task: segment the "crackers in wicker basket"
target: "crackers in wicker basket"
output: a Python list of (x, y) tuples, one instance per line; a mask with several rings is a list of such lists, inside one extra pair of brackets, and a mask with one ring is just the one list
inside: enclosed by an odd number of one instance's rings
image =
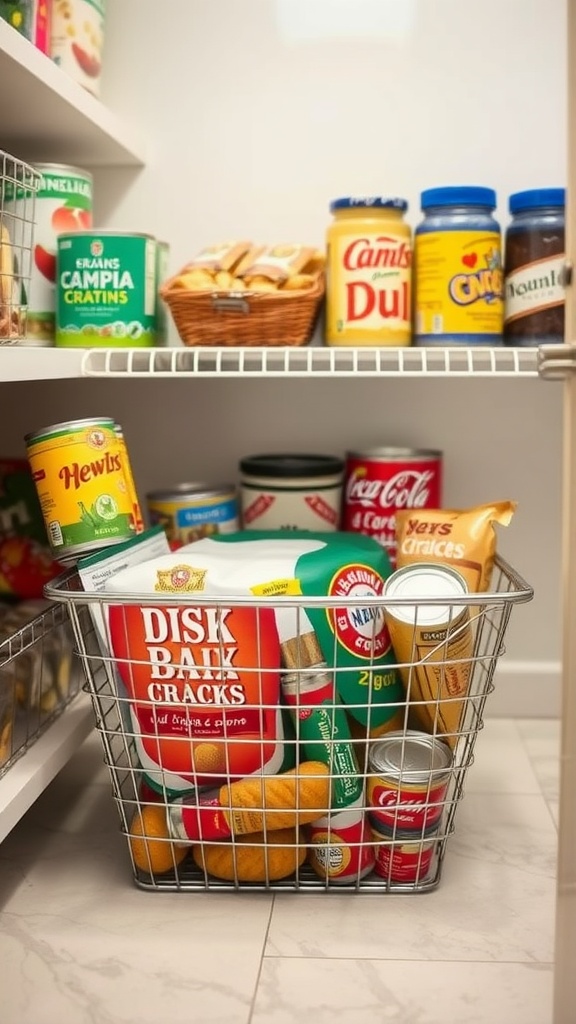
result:
[(231, 242), (204, 250), (179, 272), (162, 286), (160, 295), (169, 308), (183, 345), (189, 346), (300, 346), (310, 341), (325, 292), (325, 258), (322, 252), (299, 245), (258, 247), (248, 242)]

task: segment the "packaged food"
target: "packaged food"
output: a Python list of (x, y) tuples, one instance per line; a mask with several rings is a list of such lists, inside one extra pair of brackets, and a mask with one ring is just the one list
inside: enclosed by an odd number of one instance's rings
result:
[(154, 491), (147, 494), (147, 504), (151, 525), (159, 524), (163, 527), (172, 546), (177, 547), (214, 534), (236, 532), (239, 527), (238, 507), (235, 488), (230, 484), (222, 484), (212, 485), (205, 482), (191, 482), (178, 484), (170, 488)]
[(229, 881), (266, 882), (285, 878), (295, 873), (305, 860), (307, 848), (303, 832), (294, 828), (289, 828), (238, 836), (234, 843), (204, 844), (192, 847), (192, 856), (197, 866), (209, 875)]
[(102, 65), (102, 54), (104, 38), (106, 0), (54, 0), (52, 13), (51, 54), (53, 61), (76, 81), (94, 95), (99, 96)]
[(497, 541), (495, 524), (508, 526), (518, 505), (513, 500), (491, 503), (465, 510), (419, 509), (396, 512), (397, 534), (397, 566), (401, 567), (421, 562), (445, 565), (457, 570), (464, 578), (471, 592), (487, 592), (490, 586)]
[(331, 531), (339, 529), (344, 465), (343, 460), (337, 457), (324, 455), (279, 453), (246, 456), (240, 460), (241, 483), (240, 490), (243, 529), (252, 530), (321, 530)]
[(248, 262), (244, 262), (242, 266), (238, 271), (238, 275), (247, 279), (251, 278), (264, 277), (276, 282), (284, 281), (302, 272), (315, 254), (314, 248), (298, 244), (280, 244), (264, 248)]
[(252, 248), (252, 243), (248, 241), (230, 241), (205, 247), (187, 264), (183, 270), (229, 271), (237, 265), (240, 261)]
[(42, 599), (44, 586), (61, 572), (61, 567), (54, 560), (51, 554), (39, 501), (30, 466), (26, 459), (0, 459), (0, 597), (4, 599)]

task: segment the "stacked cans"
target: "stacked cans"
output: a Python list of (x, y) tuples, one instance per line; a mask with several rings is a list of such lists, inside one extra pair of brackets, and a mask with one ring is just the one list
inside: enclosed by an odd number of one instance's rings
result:
[(389, 881), (421, 882), (431, 870), (437, 838), (441, 825), (451, 773), (452, 754), (448, 746), (440, 740), (422, 732), (408, 730), (389, 733), (371, 747), (369, 753), (369, 774), (367, 782), (367, 802), (370, 808), (369, 816), (375, 850), (375, 872)]

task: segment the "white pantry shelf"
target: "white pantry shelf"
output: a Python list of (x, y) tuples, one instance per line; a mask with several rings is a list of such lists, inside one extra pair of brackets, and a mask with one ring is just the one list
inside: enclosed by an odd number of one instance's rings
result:
[(62, 768), (79, 748), (93, 727), (93, 711), (88, 697), (81, 692), (55, 721), (11, 767), (0, 780), (0, 843), (4, 839)]
[(0, 81), (4, 85), (0, 114), (0, 130), (1, 148), (22, 159), (32, 162), (50, 161), (77, 164), (81, 166), (142, 166), (145, 159), (145, 143), (139, 134), (108, 109), (7, 23), (0, 19)]

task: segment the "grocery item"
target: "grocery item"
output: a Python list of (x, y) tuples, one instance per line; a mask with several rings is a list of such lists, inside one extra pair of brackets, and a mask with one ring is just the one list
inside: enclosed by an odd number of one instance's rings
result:
[(57, 247), (56, 321), (56, 345), (62, 347), (150, 347), (156, 344), (156, 240), (150, 235), (103, 231), (98, 232), (82, 231), (59, 236)]
[(363, 795), (354, 804), (345, 809), (322, 817), (308, 827), (308, 840), (309, 846), (308, 861), (318, 876), (325, 881), (345, 885), (353, 884), (371, 872), (374, 867), (374, 850), (369, 841), (370, 831), (363, 805)]
[(255, 251), (250, 258), (243, 261), (242, 266), (238, 268), (237, 273), (248, 281), (262, 277), (278, 283), (285, 282), (289, 279), (304, 272), (305, 268), (314, 257), (315, 253), (314, 248), (296, 244), (280, 244), (266, 247)]
[(156, 246), (156, 274), (155, 297), (156, 341), (157, 347), (166, 347), (168, 344), (168, 318), (166, 306), (162, 300), (160, 292), (163, 282), (167, 279), (168, 273), (169, 255), (170, 251), (168, 243), (157, 239)]
[(240, 492), (243, 528), (250, 530), (335, 530), (339, 529), (344, 463), (340, 458), (326, 455), (281, 453), (277, 454), (261, 454), (244, 457), (240, 462), (241, 479)]
[[(29, 296), (23, 291), (18, 301), (28, 306), (25, 344), (35, 346), (49, 346), (55, 343), (55, 292), (57, 239), (60, 233), (80, 231), (92, 226), (93, 176), (85, 170), (66, 165), (44, 163), (35, 167), (42, 177), (35, 198), (35, 221), (33, 259), (30, 271)], [(19, 226), (29, 218), (33, 200), (33, 193), (22, 185), (7, 181), (4, 187), (4, 212), (14, 236), (13, 241), (17, 246)]]
[(229, 241), (205, 247), (194, 257), (187, 264), (183, 271), (201, 270), (216, 273), (220, 271), (229, 272), (239, 265), (240, 261), (251, 251), (253, 244), (249, 241)]
[(99, 96), (102, 61), (102, 51), (104, 36), (106, 0), (53, 0), (51, 40), (51, 55), (54, 62), (76, 81), (94, 95)]
[(204, 844), (192, 847), (192, 856), (197, 866), (206, 873), (227, 881), (264, 882), (281, 879), (293, 875), (306, 859), (306, 845), (302, 832), (294, 828), (286, 828), (264, 833), (255, 833), (237, 836), (234, 843)]
[(33, 29), (33, 0), (0, 0), (0, 17), (4, 20), (13, 28), (28, 39), (32, 39)]
[(343, 501), (342, 528), (373, 537), (384, 547), (393, 566), (396, 560), (396, 515), (399, 510), (407, 509), (436, 508), (441, 505), (443, 465), (443, 452), (435, 450), (387, 447), (365, 449), (347, 452)]
[(52, 9), (52, 0), (34, 0), (33, 7), (31, 39), (36, 47), (41, 52), (48, 55), (51, 55), (51, 31)]
[(397, 566), (401, 567), (421, 562), (452, 566), (463, 576), (471, 592), (489, 592), (497, 541), (494, 524), (508, 526), (518, 505), (513, 501), (502, 501), (483, 505), (464, 510), (435, 509), (431, 508), (408, 510), (397, 513)]
[(44, 585), (60, 573), (61, 568), (52, 558), (38, 496), (28, 461), (24, 459), (0, 459), (0, 594), (1, 598), (24, 599), (42, 598)]
[(188, 847), (174, 843), (171, 839), (168, 830), (166, 808), (160, 804), (146, 804), (136, 810), (130, 826), (128, 839), (133, 860), (137, 869), (149, 875), (163, 874), (175, 870), (188, 853)]
[(560, 344), (564, 342), (565, 286), (565, 190), (560, 187), (528, 190), (510, 195), (509, 210), (513, 218), (506, 231), (505, 254), (505, 298), (504, 339), (506, 344), (513, 346), (535, 346), (543, 344)]
[(179, 483), (173, 487), (148, 493), (146, 499), (151, 525), (158, 524), (163, 527), (169, 540), (174, 547), (214, 534), (234, 532), (239, 528), (238, 506), (235, 488), (230, 484), (218, 484), (214, 485), (204, 482)]
[(417, 840), (412, 836), (404, 836), (397, 832), (395, 837), (397, 841), (386, 839), (378, 831), (372, 830), (372, 839), (374, 844), (375, 858), (374, 870), (376, 875), (384, 878), (390, 882), (402, 882), (411, 883), (424, 881), (430, 873), (436, 847), (438, 841), (435, 837)]
[(415, 233), (415, 344), (420, 345), (471, 345), (498, 346), (502, 344), (503, 316), (503, 289), (500, 226), (492, 215), (496, 205), (496, 193), (491, 188), (462, 186), (427, 189), (421, 193), (421, 205), (425, 216)]
[[(18, 706), (31, 714), (25, 726), (27, 731), (21, 739), (26, 742), (31, 721), (36, 727), (65, 702), (69, 695), (73, 671), (72, 662), (72, 651), (73, 643), (71, 627), (62, 627), (44, 632), (41, 644), (23, 644), (17, 655), (0, 668), (0, 690), (5, 687), (11, 688)], [(1, 607), (0, 618), (0, 643), (18, 634), (45, 613), (49, 606), (46, 600), (27, 600)], [(37, 622), (30, 632), (41, 629)]]
[(443, 815), (453, 757), (449, 746), (437, 738), (422, 732), (408, 729), (391, 733), (369, 746), (369, 776), (367, 780), (367, 803), (371, 808), (369, 816), (372, 827), (378, 832), (393, 836), (423, 834), (438, 828)]
[(122, 464), (124, 468), (125, 483), (131, 504), (133, 518), (137, 534), (144, 530), (144, 523), (138, 497), (136, 486), (125, 441), (123, 429), (119, 424), (114, 423), (114, 431), (119, 442)]
[(281, 829), (296, 827), (314, 821), (323, 810), (327, 810), (330, 796), (330, 783), (328, 767), (321, 762), (304, 761), (297, 768), (279, 775), (244, 778), (222, 787), (217, 791), (202, 795), (193, 802), (177, 800), (168, 806), (168, 827), (171, 838), (185, 842), (218, 840), (262, 831), (266, 833)]
[(136, 531), (133, 506), (125, 475), (126, 451), (116, 434), (114, 420), (102, 417), (97, 419), (84, 419), (55, 424), (26, 435), (27, 453), (38, 495), (51, 550), (55, 558), (65, 563), (76, 560), (79, 555), (129, 539)]
[[(408, 703), (424, 729), (444, 735), (451, 748), (456, 745), (470, 680), (474, 639), (471, 624), (471, 608), (457, 600), (468, 595), (469, 590), (465, 579), (453, 569), (445, 566), (416, 563), (397, 570), (385, 583), (384, 598), (413, 600), (414, 604), (385, 605), (385, 618), (404, 683)], [(423, 598), (434, 598), (436, 603), (420, 604)]]
[(334, 218), (328, 230), (326, 341), (328, 345), (374, 345), (407, 346), (411, 340), (411, 292), (412, 258), (411, 230), (403, 218), (408, 206), (405, 199), (384, 197), (347, 197), (334, 200), (329, 206)]

